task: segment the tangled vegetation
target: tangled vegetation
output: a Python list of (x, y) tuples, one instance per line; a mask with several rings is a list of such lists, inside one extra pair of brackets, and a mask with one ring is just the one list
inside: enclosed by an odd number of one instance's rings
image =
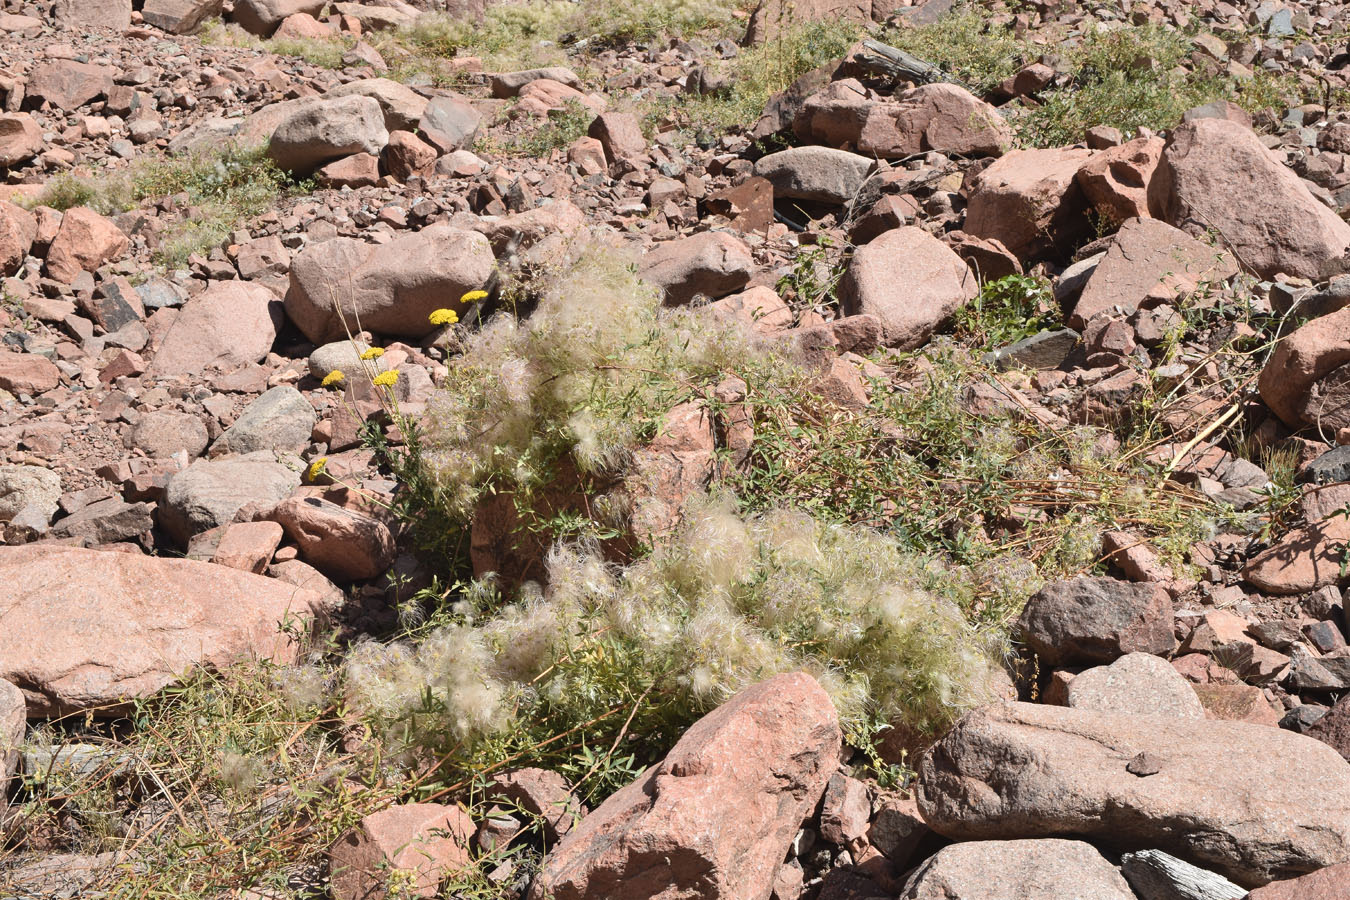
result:
[[(579, 781), (582, 792), (596, 800), (625, 783), (633, 768), (656, 760), (691, 723), (741, 688), (777, 673), (805, 669), (818, 678), (834, 698), (854, 744), (870, 749), (888, 722), (900, 722), (917, 732), (932, 733), (964, 710), (995, 695), (999, 633), (972, 628), (954, 604), (919, 588), (921, 564), (889, 538), (868, 528), (825, 525), (800, 512), (777, 509), (749, 516), (737, 514), (730, 501), (709, 501), (687, 515), (677, 535), (646, 557), (619, 569), (584, 545), (557, 545), (547, 561), (547, 584), (504, 604), (488, 583), (478, 585), (443, 616), (449, 620), (413, 642), (358, 644), (345, 662), (346, 701), (385, 733), (388, 746), (415, 750), (461, 774), (489, 770), (504, 758), (575, 769), (576, 742), (605, 756)], [(628, 761), (610, 780), (602, 775), (616, 755)]]

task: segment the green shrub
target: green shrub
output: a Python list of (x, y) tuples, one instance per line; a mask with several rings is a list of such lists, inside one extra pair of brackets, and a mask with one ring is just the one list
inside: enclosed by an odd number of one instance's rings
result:
[(567, 147), (580, 138), (586, 136), (590, 124), (595, 118), (595, 113), (583, 103), (574, 99), (568, 99), (563, 107), (550, 113), (546, 121), (533, 130), (508, 143), (497, 145), (491, 148), (508, 154), (542, 158), (547, 156), (552, 150)]
[(1073, 80), (1070, 85), (1047, 93), (1042, 103), (1019, 122), (1020, 138), (1034, 146), (1060, 146), (1081, 141), (1087, 129), (1099, 125), (1115, 127), (1131, 137), (1143, 126), (1159, 132), (1174, 127), (1189, 108), (1216, 100), (1230, 99), (1253, 111), (1297, 100), (1297, 85), (1262, 72), (1246, 80), (1205, 76), (1180, 66), (1193, 47), (1189, 38), (1180, 32), (1154, 25), (1106, 29), (1099, 26), (1088, 31), (1080, 46), (1071, 50)]
[(1010, 27), (990, 24), (985, 11), (967, 5), (931, 24), (887, 30), (882, 40), (939, 67), (948, 75), (961, 81), (977, 94), (986, 93), (1027, 64), (1038, 59), (1045, 49), (1016, 36)]

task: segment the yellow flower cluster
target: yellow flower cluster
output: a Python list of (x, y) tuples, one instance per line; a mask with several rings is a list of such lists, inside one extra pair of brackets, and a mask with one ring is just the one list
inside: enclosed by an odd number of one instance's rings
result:
[(429, 320), (432, 325), (439, 326), (455, 324), (459, 319), (457, 313), (453, 310), (445, 308), (441, 308), (433, 311), (429, 316)]
[(310, 463), (305, 472), (305, 480), (312, 482), (325, 473), (328, 457), (318, 457)]
[(483, 290), (476, 290), (465, 293), (460, 299), (460, 304), (467, 305), (484, 299), (488, 296), (488, 292)]
[(383, 348), (377, 347), (371, 347), (360, 354), (360, 360), (371, 360), (379, 358), (383, 356), (385, 352)]
[(332, 370), (323, 378), (321, 383), (323, 387), (329, 387), (341, 384), (345, 379), (344, 373), (340, 370)]
[(372, 385), (383, 387), (389, 387), (395, 385), (397, 382), (399, 374), (397, 370), (389, 370), (376, 375), (371, 379)]

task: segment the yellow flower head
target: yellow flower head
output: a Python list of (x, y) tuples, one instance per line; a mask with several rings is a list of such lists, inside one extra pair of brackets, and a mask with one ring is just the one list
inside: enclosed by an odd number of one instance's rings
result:
[(466, 292), (460, 299), (461, 304), (470, 304), (486, 298), (488, 295), (488, 291), (478, 290)]
[(396, 384), (398, 379), (398, 370), (389, 370), (375, 375), (371, 380), (373, 385), (384, 387), (392, 386)]
[(312, 482), (325, 472), (328, 459), (327, 457), (318, 457), (310, 463), (305, 472), (305, 479)]
[(328, 387), (340, 384), (345, 380), (345, 374), (340, 370), (332, 370), (322, 380), (322, 387)]
[(376, 359), (384, 355), (384, 349), (379, 347), (372, 347), (360, 354), (360, 359), (365, 360), (369, 360)]
[(459, 321), (459, 317), (455, 311), (450, 309), (442, 308), (433, 311), (429, 317), (430, 324), (438, 326), (454, 324)]

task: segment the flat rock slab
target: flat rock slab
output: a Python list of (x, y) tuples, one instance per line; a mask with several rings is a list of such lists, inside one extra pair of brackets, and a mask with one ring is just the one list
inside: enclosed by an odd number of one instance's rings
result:
[(59, 715), (88, 709), (111, 714), (133, 699), (152, 695), (198, 665), (221, 667), (249, 655), (287, 663), (296, 649), (279, 627), (288, 619), (306, 620), (319, 603), (318, 595), (275, 580), (212, 564), (115, 552), (27, 545), (0, 548), (0, 578), (9, 588), (0, 603), (0, 633), (5, 634), (5, 652), (0, 655), (0, 677), (17, 685), (27, 698), (29, 717)]
[(1005, 701), (969, 713), (923, 757), (919, 767), (918, 799), (925, 821), (937, 832), (956, 841), (1066, 836), (1103, 840), (1122, 849), (1160, 849), (1250, 887), (1350, 860), (1350, 765), (1328, 745), (1287, 731), (1243, 723), (1119, 714)]

